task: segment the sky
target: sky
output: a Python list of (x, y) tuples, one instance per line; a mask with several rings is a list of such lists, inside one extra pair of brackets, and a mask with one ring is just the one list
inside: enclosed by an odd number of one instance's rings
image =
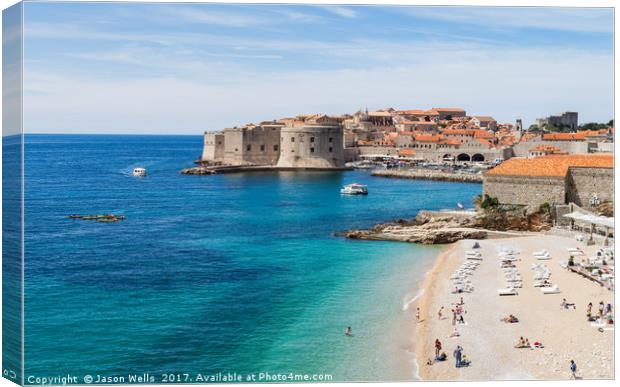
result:
[(564, 111), (578, 111), (580, 122), (606, 122), (613, 118), (613, 11), (609, 8), (549, 8), (275, 5), (124, 3), (67, 3), (27, 2), (24, 6), (24, 129), (30, 133), (110, 133), (193, 134), (306, 113), (344, 114), (367, 108), (425, 109), (435, 107), (462, 107), (471, 115), (489, 115), (501, 122), (512, 122), (521, 117), (527, 126), (537, 118)]

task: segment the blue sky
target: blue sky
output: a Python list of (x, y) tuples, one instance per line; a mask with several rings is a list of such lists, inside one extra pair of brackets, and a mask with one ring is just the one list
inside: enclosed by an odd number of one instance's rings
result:
[(370, 110), (391, 106), (397, 108), (464, 107), (470, 114), (491, 115), (505, 123), (520, 117), (528, 124), (538, 117), (566, 110), (578, 110), (581, 122), (610, 120), (613, 113), (613, 14), (611, 9), (360, 6), (240, 5), (129, 3), (29, 3), (25, 5), (24, 125), (27, 132), (142, 133), (177, 133), (188, 134), (303, 113), (323, 112), (329, 114), (352, 112), (367, 105)]

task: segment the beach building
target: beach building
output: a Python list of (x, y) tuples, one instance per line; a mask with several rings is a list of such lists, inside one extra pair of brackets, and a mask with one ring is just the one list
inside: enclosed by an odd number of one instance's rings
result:
[(538, 209), (540, 205), (547, 203), (551, 205), (562, 205), (572, 203), (585, 208), (592, 207), (591, 203), (613, 201), (613, 154), (581, 154), (579, 155), (550, 155), (531, 158), (512, 158), (486, 172), (484, 176), (483, 192), (498, 199), (500, 203), (522, 205), (533, 211)]

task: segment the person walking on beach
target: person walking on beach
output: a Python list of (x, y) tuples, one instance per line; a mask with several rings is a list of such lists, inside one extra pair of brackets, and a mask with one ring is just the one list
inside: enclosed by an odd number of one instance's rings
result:
[(577, 367), (575, 362), (573, 361), (575, 360), (570, 360), (570, 365), (571, 377), (572, 379), (576, 379), (576, 371)]
[(453, 326), (456, 325), (456, 311), (453, 309), (451, 309), (452, 315), (453, 315), (452, 320), (452, 324)]
[(463, 350), (462, 347), (461, 348), (458, 344), (454, 351), (454, 356), (456, 360), (456, 368), (460, 368), (461, 367), (462, 353)]
[(612, 305), (609, 303), (608, 303), (605, 310), (605, 314), (610, 314), (612, 311)]
[(416, 309), (416, 322), (419, 323), (420, 321), (420, 309), (418, 306)]
[(605, 305), (603, 301), (600, 301), (599, 306), (599, 317), (601, 318), (603, 317)]
[(439, 310), (438, 313), (438, 320), (441, 320), (442, 318), (442, 313), (444, 309), (443, 305)]
[(436, 339), (435, 342), (435, 358), (437, 359), (439, 357), (442, 346), (440, 341), (438, 340), (440, 339)]
[(587, 307), (587, 320), (590, 321), (592, 320), (592, 309), (593, 305), (592, 302), (590, 302)]

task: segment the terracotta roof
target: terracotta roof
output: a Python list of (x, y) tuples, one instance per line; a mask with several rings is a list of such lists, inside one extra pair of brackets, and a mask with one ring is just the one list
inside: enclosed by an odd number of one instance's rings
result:
[(489, 139), (490, 138), (494, 138), (494, 135), (491, 133), (485, 130), (481, 129), (477, 130), (475, 130), (474, 137), (475, 138), (485, 138)]
[(585, 136), (585, 132), (578, 132), (576, 133), (548, 133), (543, 135), (543, 140), (549, 140), (568, 141), (572, 141), (570, 140), (577, 141), (584, 140), (586, 135)]
[(404, 149), (399, 149), (398, 154), (400, 155), (407, 156), (411, 156), (416, 154), (416, 152), (414, 149), (406, 148), (402, 148)]
[(464, 112), (465, 110), (461, 108), (435, 108), (431, 109), (434, 110), (438, 112)]
[(484, 145), (485, 145), (490, 148), (491, 147), (494, 145), (489, 141), (485, 139), (481, 138), (476, 138), (475, 141), (476, 141)]
[(474, 136), (475, 132), (473, 130), (463, 129), (446, 129), (442, 131), (442, 134), (447, 135), (459, 135)]
[(440, 144), (451, 145), (460, 145), (461, 143), (461, 141), (455, 138), (448, 138), (446, 139), (442, 139), (440, 142)]
[(436, 115), (440, 114), (436, 111), (432, 110), (419, 110), (416, 109), (412, 110), (403, 110), (397, 111), (397, 114), (414, 115)]
[(417, 135), (414, 137), (415, 141), (424, 142), (439, 142), (439, 141), (441, 138), (441, 136), (439, 135)]
[(607, 168), (613, 168), (613, 155), (576, 154), (574, 155), (551, 155), (532, 158), (511, 158), (487, 172), (487, 175), (531, 176), (540, 176), (561, 177), (566, 175), (570, 167), (584, 167)]

